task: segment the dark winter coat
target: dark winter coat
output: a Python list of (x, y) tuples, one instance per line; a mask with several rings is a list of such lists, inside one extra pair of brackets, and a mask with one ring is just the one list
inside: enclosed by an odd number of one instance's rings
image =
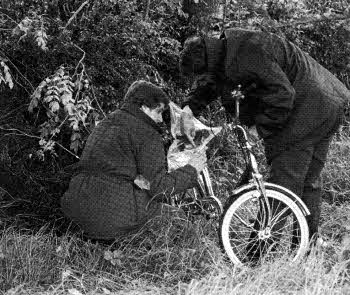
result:
[(306, 145), (314, 143), (327, 134), (334, 132), (333, 128), (341, 118), (345, 102), (350, 99), (350, 92), (336, 77), (318, 63), (310, 56), (295, 45), (273, 34), (263, 32), (238, 29), (230, 29), (225, 32), (221, 39), (209, 38), (205, 40), (207, 53), (208, 72), (197, 79), (187, 102), (196, 116), (211, 101), (220, 96), (227, 111), (233, 113), (235, 108), (229, 93), (240, 84), (246, 97), (241, 104), (241, 120), (248, 125), (256, 125), (258, 133), (265, 140), (267, 156), (270, 158), (284, 150), (290, 145)]
[[(64, 195), (61, 202), (64, 213), (83, 229), (87, 236), (98, 239), (112, 239), (118, 235), (138, 228), (150, 218), (159, 213), (161, 204), (153, 202), (148, 212), (145, 208), (151, 197), (157, 195), (161, 198), (163, 194), (167, 195), (180, 192), (192, 187), (196, 184), (197, 172), (192, 166), (188, 165), (170, 173), (166, 172), (166, 160), (160, 131), (156, 123), (136, 106), (130, 105), (121, 110), (117, 110), (111, 114), (97, 126), (89, 137), (79, 163), (78, 173), (71, 180), (68, 191)], [(141, 175), (150, 181), (150, 191), (143, 190), (134, 185), (134, 180), (137, 175)]]

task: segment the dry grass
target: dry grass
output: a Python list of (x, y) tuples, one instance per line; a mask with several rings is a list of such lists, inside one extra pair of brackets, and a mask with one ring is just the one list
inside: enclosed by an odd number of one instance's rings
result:
[(322, 229), (327, 244), (317, 246), (305, 260), (299, 263), (290, 263), (288, 258), (254, 268), (237, 268), (229, 262), (219, 249), (215, 232), (211, 225), (201, 220), (192, 223), (179, 217), (165, 218), (157, 218), (144, 227), (142, 231), (132, 236), (117, 240), (112, 246), (105, 246), (83, 241), (80, 237), (68, 234), (60, 237), (45, 229), (36, 233), (22, 233), (10, 228), (3, 232), (1, 241), (0, 276), (2, 294), (187, 294), (323, 294), (344, 294), (350, 291), (348, 270), (350, 260), (349, 245), (338, 239), (333, 239), (329, 233), (334, 232), (337, 236), (341, 235), (343, 229), (336, 220), (340, 213), (349, 223), (350, 209), (345, 206), (341, 207), (326, 205), (323, 212), (334, 212), (333, 221), (324, 222)]
[[(326, 193), (322, 209), (321, 224), (321, 235), (325, 242), (315, 247), (307, 258), (299, 263), (290, 263), (287, 258), (253, 268), (238, 268), (231, 264), (219, 248), (217, 235), (213, 224), (201, 219), (191, 222), (180, 216), (157, 218), (150, 222), (137, 234), (116, 240), (114, 244), (108, 246), (84, 241), (79, 235), (68, 232), (58, 237), (54, 226), (44, 226), (39, 230), (20, 230), (14, 219), (4, 226), (0, 236), (0, 294), (14, 295), (29, 294), (150, 294), (204, 294), (346, 294), (350, 293), (349, 277), (350, 261), (350, 207), (346, 200), (350, 187), (349, 183), (350, 163), (349, 157), (350, 141), (345, 129), (333, 142), (328, 161), (324, 172)], [(232, 169), (238, 165), (242, 168), (243, 164), (235, 148), (235, 141), (228, 136), (221, 136), (211, 150), (210, 164), (214, 172), (215, 186), (221, 198), (225, 198), (239, 175)], [(264, 161), (261, 151), (258, 156)]]
[(328, 201), (332, 202), (342, 202), (347, 201), (350, 194), (350, 187), (349, 183), (350, 175), (350, 157), (349, 159), (350, 151), (350, 132), (349, 127), (344, 127), (341, 131), (334, 139), (332, 143), (329, 151), (328, 158), (325, 168), (323, 172), (324, 188), (327, 193), (325, 197)]

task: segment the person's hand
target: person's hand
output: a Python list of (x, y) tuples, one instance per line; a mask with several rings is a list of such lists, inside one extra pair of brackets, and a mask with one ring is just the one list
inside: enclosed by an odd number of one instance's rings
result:
[(195, 135), (195, 128), (193, 118), (193, 114), (190, 108), (189, 107), (185, 107), (181, 115), (180, 122), (181, 133), (185, 135), (189, 142), (195, 147), (194, 139)]
[(204, 149), (202, 149), (195, 153), (195, 155), (190, 159), (191, 160), (187, 163), (192, 166), (196, 169), (198, 174), (207, 166), (206, 148)]

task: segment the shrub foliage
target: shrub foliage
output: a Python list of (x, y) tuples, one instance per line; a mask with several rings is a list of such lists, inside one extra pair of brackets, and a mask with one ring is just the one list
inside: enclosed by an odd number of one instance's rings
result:
[[(252, 28), (273, 32), (285, 37), (299, 45), (335, 74), (348, 85), (349, 75), (348, 56), (350, 56), (348, 11), (349, 1), (305, 0), (232, 0), (228, 1), (200, 0), (56, 0), (52, 1), (26, 0), (1, 0), (0, 11), (0, 121), (1, 150), (0, 165), (1, 187), (13, 195), (40, 201), (45, 196), (55, 203), (65, 188), (69, 177), (63, 169), (76, 161), (91, 130), (107, 114), (119, 106), (126, 89), (134, 80), (142, 78), (164, 87), (175, 101), (181, 100), (189, 84), (179, 76), (177, 67), (179, 50), (185, 38), (196, 33), (217, 35), (226, 27), (237, 27)], [(8, 178), (15, 178), (26, 189), (14, 188), (9, 185)]]

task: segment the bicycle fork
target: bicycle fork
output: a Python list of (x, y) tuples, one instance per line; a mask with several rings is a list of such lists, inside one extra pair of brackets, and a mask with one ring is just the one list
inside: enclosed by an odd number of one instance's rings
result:
[[(249, 142), (247, 134), (245, 130), (240, 126), (236, 126), (237, 138), (244, 138), (244, 143), (243, 148), (245, 151), (246, 155), (245, 155), (248, 160), (250, 167), (252, 177), (255, 186), (257, 190), (260, 194), (261, 200), (259, 197), (259, 202), (262, 207), (261, 213), (262, 215), (262, 225), (266, 232), (267, 233), (263, 235), (268, 235), (269, 229), (271, 229), (272, 216), (271, 207), (268, 200), (266, 193), (265, 185), (263, 179), (263, 177), (259, 171), (257, 161), (254, 154), (252, 150), (252, 146)], [(241, 132), (241, 134), (238, 133)]]
[[(215, 196), (214, 191), (212, 186), (212, 182), (210, 176), (209, 171), (207, 167), (205, 167), (200, 174), (198, 178), (198, 186), (199, 192), (202, 198), (206, 198), (213, 199), (219, 208), (221, 215), (223, 212), (223, 206), (220, 200)], [(193, 190), (196, 199), (198, 197), (196, 189)]]
[(266, 192), (266, 189), (264, 184), (263, 177), (258, 170), (257, 164), (254, 156), (252, 154), (250, 155), (251, 159), (252, 176), (256, 189), (259, 191), (262, 201), (260, 202), (263, 208), (262, 209), (262, 223), (265, 228), (267, 227), (271, 228), (271, 219), (272, 221), (271, 207), (268, 200)]

